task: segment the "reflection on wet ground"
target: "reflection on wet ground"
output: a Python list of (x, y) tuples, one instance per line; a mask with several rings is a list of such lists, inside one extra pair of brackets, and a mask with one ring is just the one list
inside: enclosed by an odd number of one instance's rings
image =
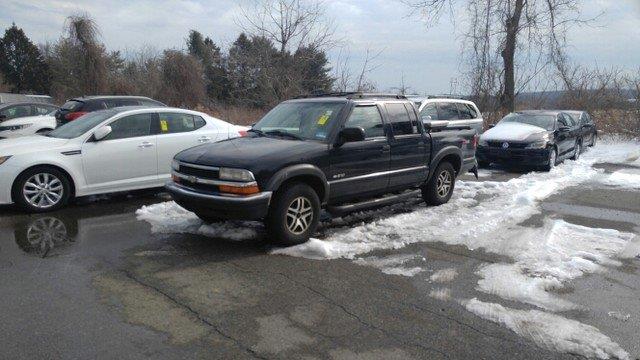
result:
[[(232, 241), (185, 233), (151, 234), (148, 223), (136, 220), (135, 211), (142, 206), (169, 200), (158, 191), (81, 200), (68, 208), (51, 214), (25, 215), (10, 209), (0, 209), (0, 277), (4, 298), (0, 311), (5, 336), (0, 339), (0, 348), (8, 358), (240, 358), (437, 358), (547, 359), (576, 357), (544, 350), (504, 327), (481, 319), (463, 309), (452, 299), (477, 297), (478, 267), (506, 261), (503, 256), (437, 242), (411, 244), (399, 249), (372, 251), (357, 264), (349, 260), (316, 261), (268, 254), (272, 247), (263, 240)], [(638, 327), (638, 285), (637, 260), (624, 266), (580, 279), (557, 295), (597, 310), (590, 314), (578, 311), (569, 314), (610, 334), (631, 354), (639, 354), (630, 344)], [(627, 231), (637, 230), (640, 203), (637, 192), (588, 185), (566, 189), (542, 204), (540, 218), (551, 217)], [(410, 212), (423, 205), (418, 197), (411, 202), (340, 219), (324, 219), (318, 238), (336, 229), (377, 222), (391, 215)], [(523, 174), (495, 168), (485, 169), (479, 180), (505, 181)], [(501, 302), (516, 309), (533, 308), (514, 301)], [(483, 300), (499, 302), (499, 296), (484, 294)], [(23, 336), (38, 328), (38, 339)], [(464, 175), (464, 181), (477, 181), (470, 175)], [(617, 318), (608, 312), (623, 314)]]

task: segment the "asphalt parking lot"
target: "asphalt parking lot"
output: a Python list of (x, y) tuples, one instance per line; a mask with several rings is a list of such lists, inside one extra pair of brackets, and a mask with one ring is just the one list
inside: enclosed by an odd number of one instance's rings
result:
[[(592, 342), (603, 341), (604, 355), (640, 359), (638, 331), (640, 327), (640, 254), (635, 247), (624, 247), (628, 253), (614, 262), (599, 259), (600, 269), (587, 272), (547, 291), (555, 298), (543, 303), (506, 296), (498, 290), (484, 292), (478, 270), (487, 265), (509, 263), (509, 257), (499, 252), (460, 244), (440, 234), (391, 246), (371, 246), (362, 251), (318, 259), (315, 254), (280, 254), (268, 244), (255, 224), (234, 224), (217, 233), (201, 224), (182, 228), (179, 215), (164, 230), (135, 212), (144, 205), (161, 204), (169, 200), (164, 193), (146, 192), (84, 200), (56, 213), (28, 216), (9, 208), (0, 208), (0, 281), (3, 294), (0, 308), (2, 358), (164, 358), (437, 359), (441, 358), (532, 359), (583, 358), (583, 350), (558, 351), (557, 344), (547, 344), (543, 335), (519, 332), (504, 321), (471, 311), (469, 299), (477, 298), (524, 312), (542, 308), (605, 334)], [(548, 221), (562, 221), (582, 227), (613, 230), (626, 234), (640, 234), (640, 188), (611, 186), (593, 178), (576, 183), (562, 183), (535, 201), (535, 211), (513, 225), (533, 229), (544, 228)], [(374, 235), (391, 220), (423, 211), (436, 211), (418, 202), (380, 209), (341, 220), (325, 220), (317, 239), (328, 242), (361, 228)], [(479, 202), (493, 195), (475, 183), (509, 184), (518, 178), (543, 190), (553, 179), (506, 169), (494, 168), (482, 171), (479, 181), (465, 174), (458, 189)], [(597, 162), (592, 166), (601, 176), (640, 168), (632, 164)], [(389, 239), (413, 237), (412, 233), (386, 233)], [(228, 235), (249, 230), (257, 232), (257, 236), (236, 237)], [(553, 307), (569, 303), (579, 305), (560, 309)], [(606, 343), (607, 338), (624, 351)], [(465, 197), (452, 200), (464, 203)]]

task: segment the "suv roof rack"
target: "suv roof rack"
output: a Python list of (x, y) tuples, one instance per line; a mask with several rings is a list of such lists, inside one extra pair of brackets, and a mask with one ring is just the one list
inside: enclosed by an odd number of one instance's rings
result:
[(324, 97), (345, 97), (348, 99), (353, 99), (376, 98), (387, 98), (402, 99), (406, 99), (406, 96), (398, 94), (373, 93), (355, 92), (330, 92), (328, 93), (321, 93), (304, 95), (300, 95), (294, 98), (297, 99), (303, 98)]
[(468, 100), (469, 97), (467, 96), (456, 94), (437, 94), (435, 95), (428, 95), (427, 94), (426, 99), (436, 99), (440, 98), (451, 99)]

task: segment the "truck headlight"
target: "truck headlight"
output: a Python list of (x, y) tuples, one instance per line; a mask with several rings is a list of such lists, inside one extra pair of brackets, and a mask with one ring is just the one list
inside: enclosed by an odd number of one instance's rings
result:
[(10, 156), (0, 156), (0, 165), (1, 165), (5, 162), (10, 158), (12, 157)]
[(541, 139), (543, 140), (538, 140), (530, 143), (526, 145), (525, 149), (543, 149), (547, 147), (548, 141), (545, 139)]
[(171, 166), (172, 170), (177, 171), (175, 172), (179, 171), (179, 168), (180, 166), (178, 161), (174, 159), (175, 160), (172, 160)]
[(255, 179), (253, 173), (250, 171), (242, 169), (226, 168), (219, 168), (219, 179), (224, 180), (236, 181), (247, 182), (254, 181)]

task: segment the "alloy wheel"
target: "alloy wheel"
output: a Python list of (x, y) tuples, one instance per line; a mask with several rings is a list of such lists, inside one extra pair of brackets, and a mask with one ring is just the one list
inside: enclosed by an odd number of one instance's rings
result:
[(305, 197), (301, 196), (294, 199), (290, 204), (286, 212), (286, 224), (289, 231), (296, 235), (300, 235), (309, 229), (314, 215), (312, 206), (310, 200)]
[(443, 197), (447, 196), (451, 188), (452, 181), (452, 177), (449, 171), (442, 171), (438, 176), (436, 185), (437, 191), (438, 196)]
[(63, 222), (57, 218), (49, 217), (41, 218), (29, 225), (26, 234), (27, 241), (31, 247), (43, 257), (58, 244), (69, 240), (67, 230)]
[(64, 193), (64, 187), (60, 179), (54, 175), (49, 173), (37, 173), (30, 177), (23, 186), (22, 192), (25, 200), (31, 205), (39, 209), (46, 209), (57, 205), (63, 197)]

